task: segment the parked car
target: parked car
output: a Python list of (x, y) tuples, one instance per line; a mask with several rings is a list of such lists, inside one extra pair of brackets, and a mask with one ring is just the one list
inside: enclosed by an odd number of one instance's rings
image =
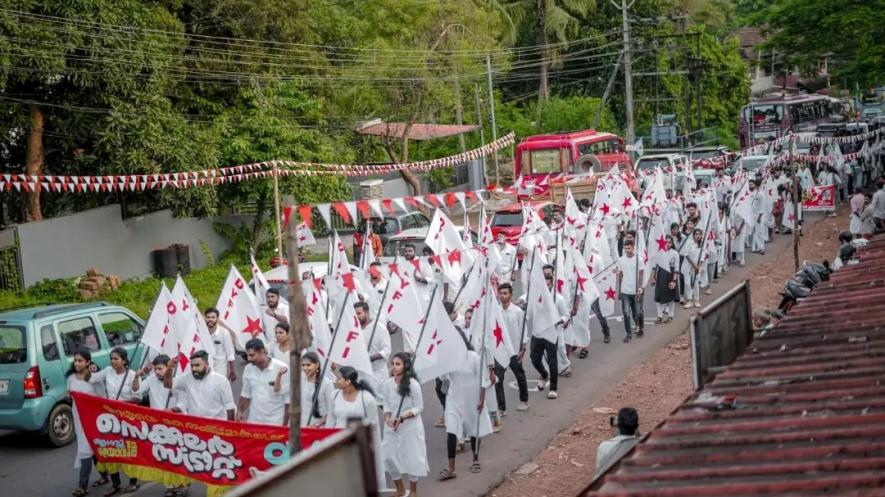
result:
[[(423, 213), (416, 212), (381, 218), (377, 217), (370, 218), (372, 225), (372, 232), (378, 234), (382, 244), (382, 247), (387, 244), (391, 237), (406, 230), (426, 227), (430, 225), (430, 221)], [(357, 229), (353, 235), (353, 252), (354, 264), (359, 264), (360, 256), (362, 248), (363, 239), (366, 229), (366, 219), (362, 218), (358, 224)]]
[(742, 168), (748, 172), (752, 172), (761, 167), (773, 157), (769, 155), (760, 155), (756, 156), (746, 156), (742, 157), (736, 162), (735, 167), (737, 169)]
[[(387, 244), (384, 245), (383, 253), (379, 260), (385, 263), (393, 262), (397, 256), (402, 254), (402, 251), (405, 245), (410, 244), (414, 245), (417, 255), (421, 256), (425, 245), (424, 241), (427, 236), (429, 227), (422, 227), (405, 230), (389, 239)], [(477, 234), (471, 230), (471, 237), (475, 245), (478, 240)], [(456, 228), (459, 234), (463, 233), (464, 226), (457, 226)]]
[[(654, 169), (659, 166), (666, 171), (676, 171), (674, 175), (679, 176), (684, 168), (689, 163), (688, 159), (685, 155), (672, 153), (666, 154), (659, 154), (644, 156), (637, 161), (636, 165), (641, 181), (641, 188), (644, 190), (653, 178)], [(664, 174), (663, 181), (665, 189), (672, 189), (672, 174)], [(681, 185), (677, 179), (677, 188)]]
[(688, 155), (689, 161), (703, 160), (708, 159), (717, 159), (723, 157), (728, 157), (731, 153), (730, 149), (725, 146), (717, 145), (715, 146), (705, 146), (697, 147), (687, 150), (686, 153)]
[(100, 368), (108, 367), (110, 350), (119, 345), (128, 351), (133, 369), (137, 367), (143, 354), (134, 355), (144, 327), (144, 322), (128, 309), (104, 303), (53, 305), (27, 308), (0, 313), (0, 429), (20, 430), (45, 435), (54, 446), (64, 446), (75, 439), (71, 403), (66, 397), (67, 391), (65, 374), (73, 360), (73, 355), (78, 348), (83, 347), (91, 351), (93, 362)]
[[(494, 215), (491, 222), (491, 229), (493, 237), (497, 240), (498, 235), (503, 232), (508, 243), (515, 245), (518, 243), (518, 238), (523, 224), (522, 203), (513, 203), (497, 210)], [(555, 204), (547, 201), (534, 201), (528, 203), (535, 211), (541, 219), (547, 222), (552, 216)]]

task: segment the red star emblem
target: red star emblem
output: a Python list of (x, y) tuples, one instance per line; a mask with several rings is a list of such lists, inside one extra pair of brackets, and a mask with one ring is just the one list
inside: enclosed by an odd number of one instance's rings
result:
[(664, 236), (665, 235), (661, 235), (656, 241), (658, 245), (658, 249), (661, 251), (666, 251), (667, 249), (667, 242)]
[(503, 337), (503, 331), (499, 323), (496, 320), (495, 324), (495, 328), (493, 330), (493, 334), (495, 338), (495, 344), (496, 348), (502, 344), (504, 340)]
[(626, 198), (625, 198), (623, 203), (622, 205), (625, 209), (628, 207), (632, 206), (632, 199), (628, 197)]
[(255, 332), (262, 332), (262, 327), (260, 318), (253, 319), (246, 315), (247, 326), (242, 331), (242, 333), (246, 333), (251, 334)]
[(605, 292), (606, 296), (607, 299), (611, 300), (615, 300), (616, 294), (616, 293), (613, 288), (609, 287)]
[(430, 257), (430, 260), (439, 267), (442, 267), (442, 259), (440, 255), (435, 255)]
[(794, 221), (796, 220), (796, 216), (793, 214), (791, 214), (788, 218), (789, 221)]
[(581, 292), (585, 292), (585, 288), (584, 283), (589, 280), (586, 278), (582, 278), (580, 274), (576, 272), (576, 281), (577, 285)]
[(395, 274), (399, 276), (400, 275), (398, 265), (394, 263), (388, 265), (390, 273), (391, 274)]
[(603, 203), (603, 204), (600, 208), (604, 215), (608, 215), (610, 208), (606, 203)]
[(350, 291), (355, 291), (355, 283), (353, 274), (349, 272), (341, 273), (342, 285)]

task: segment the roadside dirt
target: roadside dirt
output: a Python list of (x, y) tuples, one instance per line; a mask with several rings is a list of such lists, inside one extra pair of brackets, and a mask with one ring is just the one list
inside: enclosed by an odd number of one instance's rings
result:
[[(576, 417), (570, 427), (556, 435), (541, 453), (514, 473), (507, 475), (502, 483), (487, 494), (491, 497), (573, 497), (591, 482), (595, 467), (596, 450), (600, 442), (613, 436), (606, 410), (628, 405), (635, 407), (640, 415), (642, 431), (647, 431), (658, 424), (692, 393), (691, 358), (688, 335), (683, 333), (646, 361), (633, 367), (622, 381), (598, 403), (588, 407)], [(793, 253), (791, 248), (778, 253), (774, 259), (755, 267), (749, 276), (754, 309), (776, 308), (780, 300), (778, 293), (782, 288), (784, 281), (792, 275)], [(847, 228), (847, 205), (842, 205), (837, 217), (821, 219), (806, 229), (800, 244), (800, 260), (824, 261), (833, 259), (838, 249), (838, 233)]]

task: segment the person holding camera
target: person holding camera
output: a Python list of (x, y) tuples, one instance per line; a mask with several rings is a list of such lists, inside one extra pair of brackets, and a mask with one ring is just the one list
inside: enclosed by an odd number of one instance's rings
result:
[(610, 421), (611, 426), (618, 429), (618, 434), (611, 439), (601, 442), (597, 450), (595, 478), (605, 472), (631, 450), (639, 442), (639, 434), (638, 430), (639, 420), (637, 411), (631, 407), (625, 407), (620, 409), (617, 416), (611, 416)]

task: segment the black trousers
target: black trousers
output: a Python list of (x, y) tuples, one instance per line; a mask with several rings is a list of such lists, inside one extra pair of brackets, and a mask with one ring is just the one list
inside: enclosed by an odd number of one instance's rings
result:
[(596, 316), (601, 325), (602, 331), (604, 337), (609, 337), (610, 333), (609, 328), (606, 317), (602, 314), (598, 297), (591, 305), (591, 310)]
[[(521, 363), (517, 360), (517, 356), (510, 357), (509, 369), (513, 372), (516, 379), (519, 392), (519, 398), (521, 402), (528, 402), (528, 390), (526, 376), (524, 369)], [(496, 360), (495, 365), (495, 372), (497, 379), (495, 386), (496, 397), (499, 411), (506, 411), (506, 400), (505, 393), (504, 376), (507, 368), (501, 365)]]
[[(556, 391), (558, 384), (558, 374), (557, 343), (542, 338), (532, 337), (530, 344), (530, 358), (533, 366), (537, 370), (541, 377), (545, 381), (549, 379), (551, 391)], [(548, 374), (542, 361), (542, 357), (546, 358), (547, 364), (551, 370)]]
[(435, 384), (435, 392), (440, 403), (444, 411), (445, 408), (446, 398), (446, 393), (444, 393), (442, 389), (443, 385), (443, 381), (436, 377)]

